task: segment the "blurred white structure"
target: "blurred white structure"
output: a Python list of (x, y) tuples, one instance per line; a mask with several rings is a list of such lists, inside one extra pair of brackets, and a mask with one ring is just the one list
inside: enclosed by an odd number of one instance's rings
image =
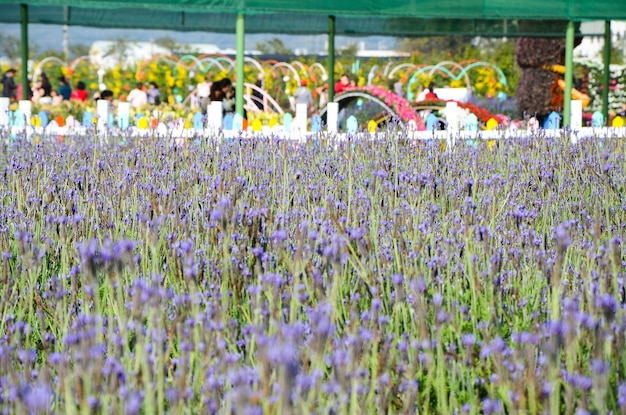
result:
[[(124, 66), (132, 66), (140, 61), (144, 61), (155, 55), (173, 53), (168, 49), (153, 42), (111, 41), (97, 41), (92, 44), (89, 54), (91, 63), (101, 68), (109, 69), (115, 67), (118, 63)], [(214, 44), (186, 44), (185, 46), (194, 54), (228, 54), (228, 51), (222, 50)]]
[(101, 68), (110, 69), (115, 67), (118, 63), (124, 66), (136, 64), (138, 61), (145, 60), (154, 55), (161, 54), (168, 54), (170, 51), (151, 42), (135, 42), (97, 41), (92, 44), (89, 54), (91, 63)]
[[(593, 33), (598, 34), (604, 32), (604, 21), (590, 21), (581, 23), (581, 31), (584, 36), (581, 44), (575, 48), (574, 52), (576, 58), (587, 58), (602, 61), (602, 56), (604, 44), (603, 36), (594, 36), (584, 35), (587, 33)], [(620, 21), (611, 21), (611, 32), (612, 42), (615, 47), (619, 47), (624, 52), (626, 52), (626, 22)]]
[(453, 100), (458, 101), (462, 103), (466, 103), (472, 98), (472, 93), (470, 89), (466, 88), (453, 88), (447, 87), (445, 88), (435, 88), (434, 91), (438, 98), (446, 101), (449, 100)]

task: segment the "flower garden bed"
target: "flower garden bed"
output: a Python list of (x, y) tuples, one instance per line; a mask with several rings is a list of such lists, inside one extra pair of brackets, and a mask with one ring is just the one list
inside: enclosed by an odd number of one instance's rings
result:
[[(470, 103), (465, 103), (458, 101), (452, 101), (457, 103), (458, 107), (465, 109), (476, 116), (480, 123), (485, 123), (492, 118), (496, 120), (500, 124), (506, 123), (510, 120), (508, 117), (502, 114), (494, 114), (486, 109)], [(421, 108), (442, 109), (446, 106), (446, 101), (438, 99), (432, 100), (424, 100), (415, 103), (415, 107), (419, 109)]]
[(93, 146), (94, 137), (69, 138), (61, 144), (16, 142), (1, 149), (0, 227), (0, 413), (361, 413), (620, 413), (626, 410), (626, 316), (624, 302), (625, 159), (622, 140), (588, 138), (573, 146), (566, 139), (510, 139), (493, 148), (458, 146), (451, 152), (438, 152), (432, 145), (415, 147), (397, 130), (383, 141), (353, 140), (326, 146), (320, 140), (294, 145), (277, 139), (229, 140), (177, 147), (152, 139), (126, 145)]

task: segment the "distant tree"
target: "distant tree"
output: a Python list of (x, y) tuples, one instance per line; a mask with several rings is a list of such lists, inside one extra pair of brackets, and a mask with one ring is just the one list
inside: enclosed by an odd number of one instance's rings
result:
[(508, 93), (512, 93), (516, 90), (521, 74), (521, 70), (516, 61), (516, 42), (509, 40), (500, 40), (502, 39), (492, 41), (492, 48), (482, 51), (488, 56), (484, 56), (485, 59), (499, 67), (503, 72), (507, 80)]
[(154, 39), (154, 44), (166, 49), (172, 54), (183, 54), (196, 53), (196, 51), (187, 44), (183, 43), (180, 43), (170, 36), (165, 36)]
[[(0, 32), (0, 53), (4, 55), (11, 61), (18, 61), (21, 57), (21, 41), (18, 37), (11, 35), (6, 35)], [(39, 49), (39, 45), (34, 42), (29, 42), (29, 56), (32, 57), (36, 55)]]
[[(435, 64), (442, 61), (453, 61), (458, 62), (475, 59), (489, 62), (501, 69), (507, 79), (507, 87), (505, 92), (510, 93), (515, 91), (520, 77), (521, 71), (515, 60), (516, 46), (516, 40), (497, 38), (440, 36), (438, 37), (428, 37), (409, 39), (400, 39), (397, 46), (401, 50), (413, 53), (419, 52), (418, 56), (414, 57), (415, 63), (422, 63)], [(477, 73), (476, 71), (470, 71), (468, 75), (473, 83)]]
[(36, 56), (30, 56), (36, 60), (41, 60), (47, 57), (51, 57), (53, 56), (63, 60), (65, 59), (64, 53), (60, 50), (59, 50), (48, 49), (41, 52), (38, 52)]
[(0, 50), (9, 60), (13, 61), (17, 59), (21, 56), (20, 47), (20, 39), (14, 36), (10, 35), (5, 35), (0, 32)]
[(344, 57), (354, 57), (357, 55), (358, 49), (358, 45), (354, 42), (353, 42), (349, 44), (340, 49), (339, 54)]
[(610, 62), (613, 64), (620, 64), (618, 65), (624, 64), (624, 55), (625, 53), (623, 47), (613, 42), (611, 46), (610, 55)]
[(269, 46), (265, 43), (257, 42), (255, 45), (255, 49), (264, 54), (268, 54), (270, 53), (269, 48)]
[(287, 48), (283, 41), (279, 38), (273, 38), (263, 43), (258, 43), (254, 46), (257, 50), (264, 54), (289, 55), (293, 55), (293, 51), (291, 49)]
[(418, 52), (422, 55), (439, 59), (444, 59), (448, 56), (455, 55), (463, 55), (467, 47), (472, 42), (472, 37), (468, 36), (436, 36), (434, 37), (406, 38), (399, 41), (398, 48), (402, 51), (413, 53)]
[(155, 44), (170, 51), (170, 53), (174, 53), (178, 50), (180, 49), (180, 44), (172, 37), (168, 36), (165, 36), (154, 39), (154, 44)]
[(86, 56), (89, 55), (90, 49), (91, 48), (89, 45), (81, 44), (70, 44), (69, 49), (70, 59), (74, 59), (82, 56)]

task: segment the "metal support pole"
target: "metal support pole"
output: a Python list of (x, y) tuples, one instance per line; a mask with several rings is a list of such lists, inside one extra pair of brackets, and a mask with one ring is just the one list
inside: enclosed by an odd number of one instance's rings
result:
[(28, 100), (29, 98), (28, 71), (28, 63), (29, 59), (28, 52), (28, 7), (25, 3), (20, 5), (21, 27), (21, 59), (22, 63), (21, 70), (22, 74), (21, 78), (22, 88), (22, 96), (17, 99)]
[(244, 115), (244, 60), (245, 38), (245, 15), (242, 13), (238, 13), (236, 21), (236, 112), (242, 116)]
[(573, 59), (574, 37), (574, 22), (569, 20), (567, 27), (566, 35), (565, 64), (566, 69), (565, 72), (565, 84), (566, 84), (564, 96), (563, 121), (563, 126), (571, 126), (571, 103), (573, 79)]
[(63, 11), (64, 15), (63, 36), (62, 47), (65, 60), (69, 62), (69, 27), (68, 23), (69, 19), (69, 7), (64, 5)]
[(603, 61), (604, 67), (602, 81), (603, 88), (602, 91), (602, 112), (605, 123), (608, 122), (609, 91), (610, 75), (610, 62), (611, 40), (611, 26), (610, 21), (605, 21), (604, 43), (603, 56)]
[(334, 102), (334, 86), (335, 82), (334, 77), (335, 55), (335, 16), (329, 16), (329, 24), (328, 47), (328, 65), (327, 69), (328, 75), (328, 102)]

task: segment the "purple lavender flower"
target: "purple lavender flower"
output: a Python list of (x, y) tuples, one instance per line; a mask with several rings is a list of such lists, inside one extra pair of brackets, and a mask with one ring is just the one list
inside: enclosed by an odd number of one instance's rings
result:
[(572, 241), (570, 234), (569, 228), (571, 226), (569, 222), (565, 222), (558, 225), (554, 232), (555, 237), (557, 246), (557, 251), (563, 253), (571, 245)]
[(617, 389), (617, 398), (619, 406), (622, 408), (626, 407), (626, 383), (622, 383), (618, 385)]
[(474, 335), (475, 334), (469, 333), (465, 334), (463, 334), (461, 340), (463, 346), (466, 347), (470, 347), (476, 344), (476, 339)]
[(400, 285), (404, 283), (404, 278), (402, 275), (398, 274), (394, 274), (391, 279), (392, 279), (393, 284), (398, 285)]
[(127, 398), (125, 400), (125, 413), (128, 415), (135, 415), (139, 413), (141, 409), (143, 398), (139, 392), (135, 391), (130, 391)]
[(276, 230), (270, 237), (270, 239), (276, 243), (278, 243), (282, 242), (286, 240), (288, 236), (286, 232), (283, 230)]
[(489, 399), (485, 399), (482, 401), (483, 413), (486, 415), (495, 414), (499, 414), (503, 413), (503, 406), (501, 401), (496, 399), (494, 400)]
[(53, 395), (52, 391), (50, 387), (46, 385), (36, 385), (29, 388), (24, 395), (24, 402), (27, 407), (32, 411), (36, 412), (40, 411), (44, 411), (48, 409), (52, 403)]
[(603, 314), (605, 319), (610, 322), (614, 320), (617, 310), (618, 306), (614, 296), (610, 294), (602, 294), (596, 298), (596, 306), (601, 310)]

